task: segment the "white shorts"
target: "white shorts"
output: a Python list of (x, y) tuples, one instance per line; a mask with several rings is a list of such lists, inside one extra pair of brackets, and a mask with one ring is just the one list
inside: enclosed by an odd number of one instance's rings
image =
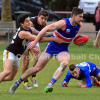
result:
[[(39, 41), (35, 46), (41, 47), (39, 45)], [(24, 52), (28, 51), (28, 48), (26, 48), (26, 50)], [(34, 41), (30, 41), (29, 43), (33, 42)]]
[(15, 67), (19, 67), (20, 65), (20, 58), (19, 58), (13, 54), (13, 53), (6, 50), (4, 50), (3, 55), (3, 62), (5, 62), (7, 60), (13, 60), (13, 66)]
[(36, 45), (36, 46), (41, 47), (39, 45), (39, 41)]

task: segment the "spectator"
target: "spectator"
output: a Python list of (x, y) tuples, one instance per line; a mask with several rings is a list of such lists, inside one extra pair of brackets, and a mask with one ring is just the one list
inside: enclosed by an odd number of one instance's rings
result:
[(100, 1), (98, 1), (98, 5), (95, 10), (94, 21), (95, 29), (97, 32), (96, 33), (96, 37), (100, 28)]

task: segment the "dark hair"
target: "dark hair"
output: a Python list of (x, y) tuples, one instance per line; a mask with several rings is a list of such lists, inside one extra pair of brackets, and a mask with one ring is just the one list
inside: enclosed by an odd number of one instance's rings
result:
[(47, 10), (44, 9), (42, 10), (38, 13), (38, 16), (41, 16), (42, 15), (46, 17), (47, 16), (49, 16), (49, 12), (48, 14)]
[(74, 7), (72, 11), (71, 18), (75, 13), (75, 15), (82, 14), (84, 12), (83, 9), (82, 9), (75, 7)]
[(20, 14), (17, 19), (18, 24), (20, 25), (20, 23), (24, 23), (25, 19), (29, 17), (29, 15), (27, 14)]
[(76, 65), (72, 64), (69, 66), (69, 70), (72, 71), (76, 68), (77, 68)]

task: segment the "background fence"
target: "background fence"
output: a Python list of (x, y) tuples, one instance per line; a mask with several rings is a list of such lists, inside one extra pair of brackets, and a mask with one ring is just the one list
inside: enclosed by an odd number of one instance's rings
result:
[[(0, 44), (8, 43), (9, 44), (12, 39), (12, 37), (15, 32), (16, 31), (12, 28), (0, 28)], [(94, 27), (93, 23), (83, 23), (81, 28), (79, 32), (79, 34), (82, 34), (90, 36), (89, 37), (89, 39), (94, 39), (96, 36), (95, 25)], [(48, 24), (54, 23), (52, 22), (48, 22)], [(16, 30), (17, 30), (17, 29), (16, 28)]]

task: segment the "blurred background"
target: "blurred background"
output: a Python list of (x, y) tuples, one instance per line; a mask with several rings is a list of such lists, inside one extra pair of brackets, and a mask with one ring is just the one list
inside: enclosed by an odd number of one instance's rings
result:
[[(83, 29), (79, 32), (83, 34), (84, 33), (91, 33), (90, 36), (91, 36), (92, 32), (94, 36), (92, 37), (95, 37), (95, 28), (93, 24), (95, 10), (98, 4), (98, 1), (100, 0), (0, 0), (0, 39), (2, 35), (3, 36), (7, 38), (6, 39), (9, 43), (11, 36), (15, 33), (17, 28), (19, 27), (16, 21), (18, 15), (22, 13), (27, 13), (31, 16), (29, 17), (37, 16), (39, 11), (42, 9), (46, 9), (49, 13), (49, 15), (50, 15), (48, 20), (48, 24), (53, 22), (56, 21), (57, 21), (65, 17), (68, 18), (70, 17), (71, 12), (73, 8), (74, 7), (78, 7), (84, 9), (84, 17), (83, 24), (84, 22), (83, 28), (86, 27), (86, 29)], [(1, 38), (0, 40), (2, 40)], [(89, 26), (91, 27), (88, 27)]]

